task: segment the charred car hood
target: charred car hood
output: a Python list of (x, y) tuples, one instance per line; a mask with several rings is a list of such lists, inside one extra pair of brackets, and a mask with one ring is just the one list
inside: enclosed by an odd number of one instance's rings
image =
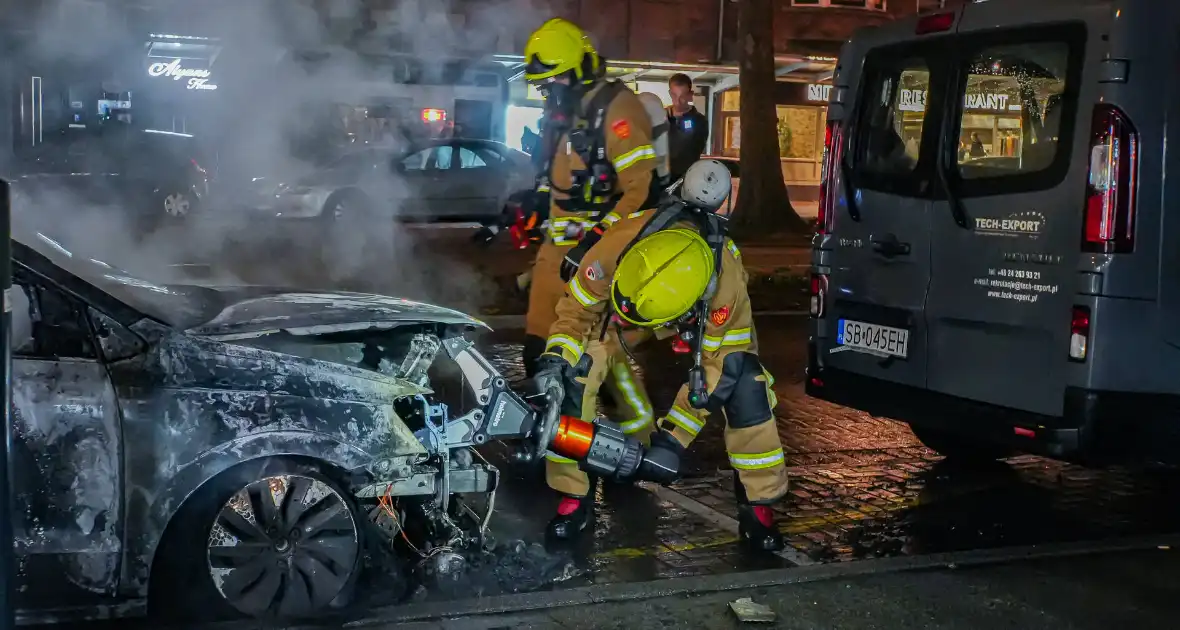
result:
[(223, 294), (227, 298), (226, 305), (212, 320), (187, 330), (191, 334), (214, 337), (224, 340), (251, 338), (280, 332), (298, 335), (317, 335), (338, 332), (375, 329), (380, 330), (422, 323), (436, 323), (470, 329), (489, 328), (484, 322), (452, 309), (404, 299), (371, 294), (344, 292), (311, 292), (279, 291), (256, 287), (210, 288)]

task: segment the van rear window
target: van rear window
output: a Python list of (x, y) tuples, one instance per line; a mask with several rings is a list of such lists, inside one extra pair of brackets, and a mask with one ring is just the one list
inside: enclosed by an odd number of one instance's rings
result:
[(1065, 42), (1046, 41), (987, 47), (980, 50), (967, 60), (965, 90), (959, 95), (964, 104), (960, 111), (957, 159), (960, 175), (965, 180), (1003, 177), (1044, 171), (1053, 164), (1057, 155), (1063, 109), (1077, 104), (1064, 102), (1070, 53), (1069, 45)]
[(930, 73), (923, 58), (899, 59), (879, 69), (867, 95), (861, 132), (860, 154), (856, 161), (862, 171), (878, 175), (910, 173), (915, 169), (920, 153), (926, 110), (925, 96), (929, 89)]
[(1062, 180), (1069, 167), (1069, 144), (1075, 121), (1086, 31), (1083, 23), (1066, 23), (952, 35), (882, 46), (867, 52), (847, 149), (855, 187), (910, 197), (939, 198), (949, 184), (963, 198), (1051, 188)]

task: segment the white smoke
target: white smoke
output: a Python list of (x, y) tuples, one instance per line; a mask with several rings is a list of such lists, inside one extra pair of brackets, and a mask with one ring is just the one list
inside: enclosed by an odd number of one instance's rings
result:
[[(127, 166), (91, 143), (77, 142), (69, 149), (58, 146), (33, 159), (22, 152), (3, 174), (14, 179), (14, 221), (20, 232), (41, 231), (83, 256), (95, 258), (153, 281), (178, 281), (191, 275), (190, 263), (209, 265), (212, 281), (279, 284), (310, 288), (340, 288), (386, 292), (474, 310), (493, 290), (476, 271), (440, 252), (418, 245), (420, 233), (383, 221), (356, 230), (325, 230), (315, 225), (277, 230), (276, 225), (234, 207), (250, 201), (249, 180), (258, 177), (263, 183), (294, 179), (313, 168), (308, 155), (295, 149), (315, 146), (308, 112), (347, 99), (376, 75), (351, 45), (364, 16), (372, 15), (365, 50), (387, 47), (432, 61), (510, 51), (513, 32), (544, 21), (527, 0), (484, 2), (466, 21), (453, 17), (449, 2), (415, 0), (389, 3), (391, 10), (367, 14), (359, 1), (270, 0), (217, 0), (197, 3), (172, 0), (137, 3), (98, 2), (91, 0), (51, 0), (35, 3), (7, 3), (24, 16), (10, 20), (30, 25), (22, 54), (38, 59), (46, 87), (65, 84), (53, 72), (109, 90), (125, 90), (142, 82), (149, 33), (217, 38), (221, 51), (211, 68), (218, 90), (183, 95), (198, 103), (205, 125), (190, 130), (199, 153), (214, 156), (205, 167), (216, 174), (212, 189), (223, 197), (216, 206), (201, 208), (203, 219), (148, 232), (122, 196), (124, 180), (111, 174)], [(311, 68), (278, 63), (294, 49), (327, 52), (326, 61)], [(65, 176), (53, 163), (72, 153), (68, 162), (77, 176)], [(388, 187), (414, 194), (390, 171)], [(57, 172), (49, 177), (12, 177), (15, 173)], [(47, 138), (61, 130), (45, 127)]]

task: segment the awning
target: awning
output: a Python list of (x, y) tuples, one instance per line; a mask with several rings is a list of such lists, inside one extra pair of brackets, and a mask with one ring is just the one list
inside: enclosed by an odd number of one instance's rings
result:
[[(673, 74), (685, 73), (696, 83), (710, 86), (715, 92), (738, 86), (740, 68), (735, 65), (713, 64), (688, 64), (619, 60), (609, 59), (608, 64), (608, 76), (627, 81), (667, 81)], [(837, 59), (833, 57), (790, 55), (780, 55), (775, 57), (777, 77), (781, 80), (803, 81), (815, 83), (822, 83), (831, 80)], [(523, 78), (523, 56), (497, 55), (495, 59), (515, 70), (511, 79), (516, 80)]]

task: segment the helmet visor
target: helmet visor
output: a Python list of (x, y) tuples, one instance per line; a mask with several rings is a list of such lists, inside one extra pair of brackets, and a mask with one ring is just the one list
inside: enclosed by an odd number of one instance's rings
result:
[(642, 315), (634, 301), (629, 297), (622, 294), (617, 284), (612, 289), (612, 301), (617, 315), (625, 321), (631, 324), (643, 327), (649, 327), (654, 326), (650, 319)]
[(528, 80), (538, 83), (544, 83), (551, 82), (556, 75), (561, 73), (557, 72), (558, 66), (555, 64), (548, 64), (542, 61), (537, 54), (533, 54), (529, 59), (525, 67), (525, 74)]

